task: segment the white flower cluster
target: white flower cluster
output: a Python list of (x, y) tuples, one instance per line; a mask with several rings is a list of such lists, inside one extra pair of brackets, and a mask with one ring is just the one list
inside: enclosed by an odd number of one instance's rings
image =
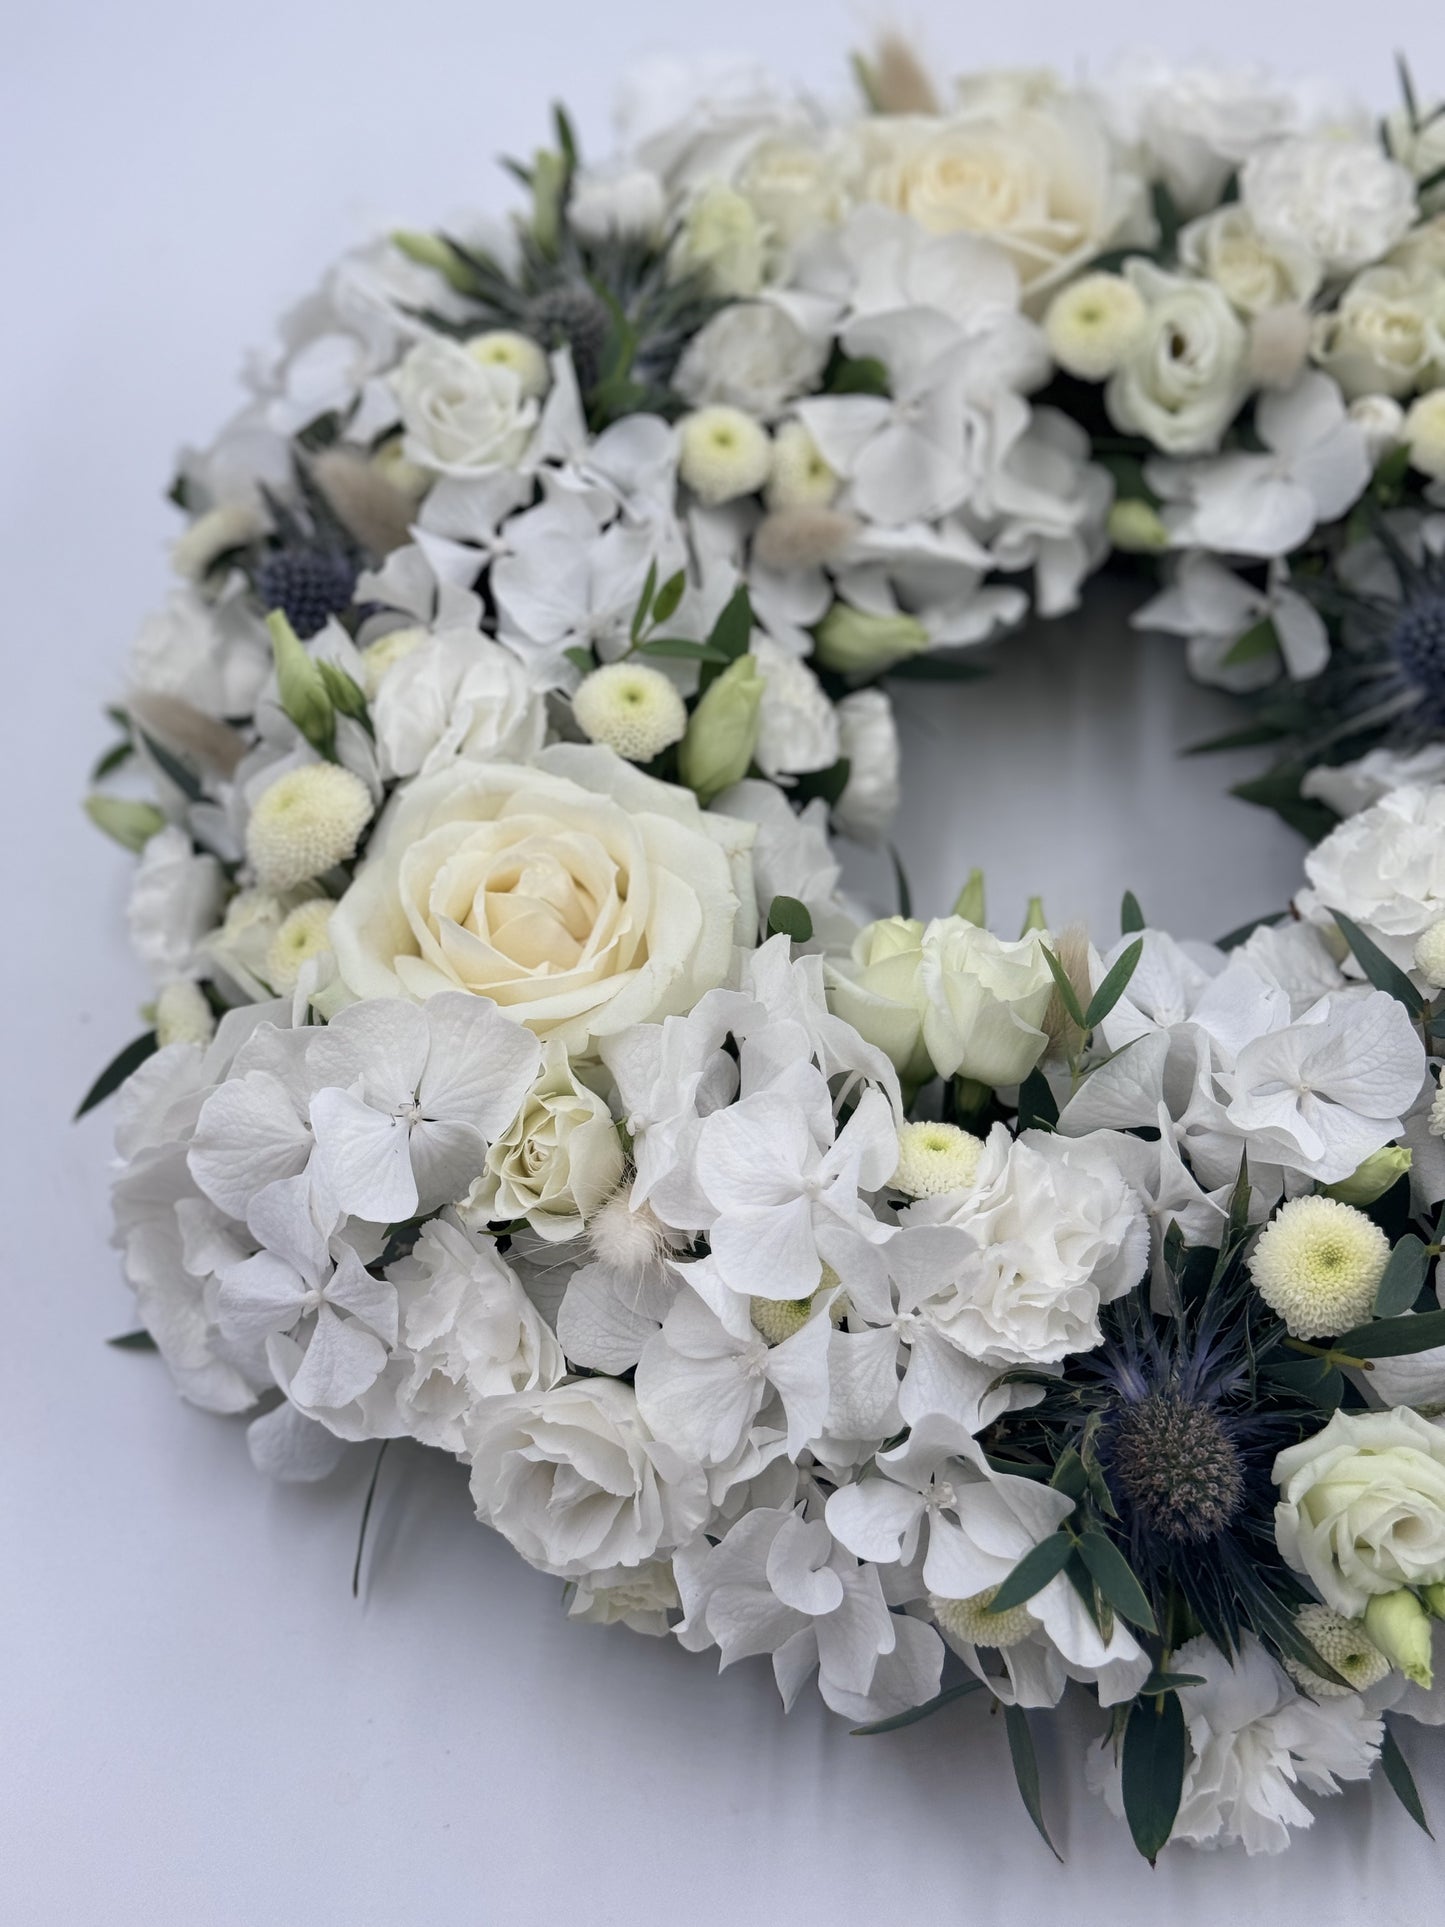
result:
[[(1417, 1222), (1445, 1196), (1436, 992), (1445, 986), (1445, 759), (1434, 745), (1314, 772), (1305, 789), (1345, 819), (1311, 854), (1295, 918), (1226, 949), (1133, 930), (1103, 954), (1082, 933), (995, 935), (971, 884), (950, 916), (869, 918), (841, 893), (832, 833), (881, 839), (898, 798), (900, 756), (883, 671), (1074, 604), (1110, 545), (1178, 553), (1143, 621), (1188, 635), (1197, 669), (1243, 683), (1324, 669), (1332, 639), (1288, 562), (1353, 511), (1396, 446), (1424, 477), (1444, 474), (1445, 242), (1418, 205), (1429, 127), (1392, 123), (1391, 151), (1266, 81), (1135, 64), (1088, 92), (1036, 75), (974, 76), (947, 105), (898, 47), (865, 72), (876, 111), (834, 116), (756, 76), (646, 76), (630, 93), (624, 152), (605, 169), (544, 155), (523, 234), (403, 235), (348, 259), (292, 318), (245, 411), (181, 469), (180, 587), (135, 645), (121, 743), (151, 795), (92, 797), (94, 820), (139, 854), (129, 921), (157, 998), (120, 1099), (115, 1235), (142, 1320), (187, 1399), (250, 1419), (253, 1458), (280, 1478), (323, 1477), (349, 1442), (407, 1436), (465, 1462), (478, 1516), (569, 1589), (569, 1612), (735, 1658), (768, 1654), (787, 1705), (813, 1675), (828, 1707), (862, 1722), (923, 1710), (961, 1667), (1011, 1709), (1051, 1707), (1078, 1681), (1127, 1733), (1130, 1705), (1156, 1670), (1182, 1675), (1178, 1839), (1272, 1848), (1380, 1753), (1384, 1708), (1436, 1720), (1424, 1610), (1445, 1610), (1445, 1347), (1397, 1345), (1370, 1364), (1329, 1345), (1368, 1324), (1412, 1253), (1366, 1213), (1409, 1170)], [(1144, 1589), (1254, 1504), (1277, 1481), (1276, 1613), (1215, 1638), (1201, 1590), (1185, 1645), (1167, 1655)], [(1352, 528), (1340, 566), (1376, 610), (1440, 564), (1445, 519), (1403, 499), (1398, 459), (1380, 528)], [(1244, 1477), (1245, 1399), (1268, 1400), (1287, 1448)], [(1187, 1358), (1200, 1256), (1234, 1294)], [(1445, 615), (1411, 605), (1414, 674), (1445, 653)], [(1114, 473), (1091, 452), (1100, 419), (1135, 450)], [(1128, 1778), (1103, 1746), (1092, 1775), (1118, 1805)], [(1219, 1367), (1235, 1333), (1249, 1370)]]

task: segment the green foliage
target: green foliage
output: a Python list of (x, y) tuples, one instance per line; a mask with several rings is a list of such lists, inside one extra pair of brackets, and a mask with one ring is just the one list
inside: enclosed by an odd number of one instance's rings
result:
[(75, 1122), (83, 1117), (116, 1091), (159, 1047), (155, 1030), (150, 1030), (133, 1040), (117, 1054), (100, 1074), (85, 1095), (75, 1113)]
[(1179, 1810), (1187, 1759), (1187, 1736), (1182, 1706), (1176, 1693), (1167, 1690), (1152, 1698), (1138, 1698), (1133, 1704), (1124, 1730), (1121, 1775), (1124, 1810), (1135, 1845), (1152, 1866), (1169, 1839)]

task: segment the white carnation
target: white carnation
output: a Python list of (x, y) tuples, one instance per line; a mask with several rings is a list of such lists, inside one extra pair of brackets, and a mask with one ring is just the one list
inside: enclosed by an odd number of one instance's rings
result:
[(764, 301), (731, 304), (715, 316), (693, 337), (678, 366), (673, 386), (695, 407), (722, 403), (765, 421), (775, 419), (793, 399), (815, 388), (828, 355), (828, 337), (808, 334), (780, 305)]
[(1408, 171), (1383, 153), (1373, 138), (1341, 138), (1323, 134), (1284, 139), (1250, 156), (1241, 173), (1241, 200), (1262, 237), (1283, 246), (1307, 248), (1328, 275), (1351, 273), (1381, 258), (1406, 233), (1416, 215), (1415, 185)]
[(1326, 925), (1333, 910), (1345, 913), (1404, 971), (1413, 967), (1415, 941), (1445, 914), (1445, 785), (1397, 787), (1341, 823), (1304, 860), (1309, 887), (1298, 894), (1300, 912)]

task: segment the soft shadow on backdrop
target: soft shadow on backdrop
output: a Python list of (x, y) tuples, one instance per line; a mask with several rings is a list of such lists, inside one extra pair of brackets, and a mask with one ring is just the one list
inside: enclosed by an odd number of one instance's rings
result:
[[(96, 1068), (133, 1031), (144, 988), (122, 942), (125, 860), (85, 827), (76, 804), (132, 629), (165, 588), (166, 482), (175, 445), (207, 434), (236, 403), (239, 363), (341, 247), (391, 219), (421, 226), (505, 191), (491, 156), (535, 144), (550, 97), (566, 96), (587, 139), (602, 145), (612, 79), (631, 57), (661, 47), (751, 52), (822, 87), (846, 86), (843, 54), (880, 16), (815, 0), (501, 6), (490, 0), (414, 0), (406, 6), (263, 0), (224, 13), (158, 0), (125, 9), (70, 0), (8, 19), (0, 96), (0, 204), (8, 247), (0, 512), (5, 558), (4, 1124), (5, 1342), (0, 1348), (0, 1866), (3, 1927), (256, 1927), (276, 1921), (394, 1927), (446, 1917), (490, 1927), (546, 1927), (576, 1912), (597, 1923), (828, 1922), (1122, 1920), (1418, 1921), (1436, 1901), (1440, 1858), (1379, 1793), (1349, 1792), (1284, 1862), (1171, 1854), (1152, 1877), (1102, 1810), (1077, 1791), (1078, 1758), (1055, 1729), (1043, 1768), (1068, 1868), (1054, 1866), (1016, 1805), (1000, 1734), (974, 1701), (895, 1740), (855, 1741), (811, 1700), (785, 1723), (762, 1665), (723, 1676), (675, 1647), (564, 1623), (556, 1588), (475, 1528), (457, 1469), (402, 1451), (387, 1461), (363, 1600), (350, 1599), (350, 1568), (368, 1455), (319, 1491), (271, 1490), (250, 1472), (239, 1429), (179, 1405), (155, 1360), (105, 1349), (129, 1313), (107, 1237), (104, 1117), (72, 1132), (65, 1118)], [(1132, 639), (1113, 606), (1097, 620), (1009, 644), (994, 682), (901, 698), (911, 793), (901, 829), (920, 908), (946, 909), (967, 867), (985, 864), (1001, 929), (1040, 891), (1057, 921), (1084, 912), (1109, 936), (1124, 886), (1179, 932), (1212, 936), (1284, 899), (1300, 845), (1266, 818), (1222, 796), (1230, 765), (1173, 762), (1174, 748), (1216, 728), (1217, 708), (1185, 686), (1169, 644)], [(1438, 15), (1425, 3), (1310, 10), (1223, 1), (1152, 14), (1152, 43), (1328, 69), (1384, 103), (1394, 45), (1439, 48)], [(938, 10), (931, 42), (953, 65), (1101, 60), (1141, 32), (1139, 9), (1114, 0), (1085, 9), (1052, 5)], [(1445, 1764), (1415, 1747), (1421, 1782), (1445, 1816)]]

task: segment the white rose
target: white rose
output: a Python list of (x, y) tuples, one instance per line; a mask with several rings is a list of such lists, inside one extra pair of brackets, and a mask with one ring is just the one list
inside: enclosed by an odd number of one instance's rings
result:
[(894, 917), (873, 922), (856, 935), (848, 961), (830, 960), (824, 965), (830, 1009), (889, 1056), (905, 1085), (919, 1085), (931, 1077), (933, 1067), (923, 1043), (923, 998), (919, 983), (924, 925), (917, 919)]
[(525, 1218), (540, 1237), (551, 1243), (575, 1237), (622, 1177), (624, 1158), (619, 1135), (606, 1102), (578, 1078), (565, 1049), (554, 1039), (547, 1045), (540, 1074), (511, 1125), (489, 1146), (484, 1171), (474, 1182), (461, 1212), (466, 1221), (476, 1226)]
[(445, 629), (398, 655), (381, 673), (371, 707), (377, 741), (392, 774), (402, 777), (432, 773), (456, 759), (524, 761), (541, 749), (547, 727), (542, 694), (531, 688), (521, 663), (512, 652), (475, 630)]
[(994, 1126), (971, 1186), (909, 1207), (902, 1216), (908, 1224), (948, 1224), (966, 1229), (975, 1249), (951, 1277), (913, 1307), (966, 1355), (996, 1366), (1055, 1362), (1100, 1344), (1099, 1308), (1133, 1289), (1142, 1280), (1148, 1260), (1149, 1228), (1142, 1205), (1108, 1155), (1093, 1143), (1030, 1130), (1014, 1141), (1002, 1124)]
[(1349, 399), (1368, 395), (1403, 396), (1428, 383), (1433, 369), (1445, 364), (1445, 285), (1438, 279), (1383, 265), (1363, 272), (1347, 288), (1334, 311), (1316, 317), (1313, 334), (1313, 357), (1334, 376)]
[(896, 813), (900, 799), (900, 747), (892, 703), (884, 691), (875, 688), (858, 691), (840, 700), (836, 712), (839, 734), (839, 753), (849, 764), (848, 781), (832, 815), (842, 832), (863, 843), (876, 843), (884, 837)]
[(1306, 248), (1330, 275), (1349, 274), (1380, 259), (1407, 232), (1416, 214), (1415, 187), (1409, 172), (1384, 154), (1372, 138), (1338, 138), (1322, 134), (1284, 139), (1250, 156), (1241, 173), (1241, 200), (1262, 237), (1278, 244)]
[(1353, 920), (1402, 970), (1412, 969), (1415, 940), (1445, 914), (1445, 786), (1395, 788), (1342, 823), (1308, 854), (1304, 864), (1310, 887), (1300, 892), (1296, 902), (1303, 915), (1328, 926), (1331, 911), (1340, 911)]
[(488, 997), (539, 1035), (558, 1035), (572, 1051), (638, 1023), (685, 1012), (730, 973), (734, 941), (748, 942), (755, 916), (749, 854), (755, 831), (716, 812), (702, 812), (691, 793), (652, 779), (601, 748), (558, 744), (542, 752), (535, 767), (466, 763), (418, 780), (397, 794), (378, 824), (365, 859), (333, 916), (332, 941), (341, 982), (356, 997), (403, 995), (419, 999), (459, 987)]
[(1323, 1431), (1278, 1454), (1272, 1475), (1282, 1494), (1275, 1513), (1276, 1541), (1286, 1562), (1309, 1578), (1327, 1604), (1352, 1618), (1361, 1616), (1372, 1597), (1445, 1581), (1445, 1430), (1406, 1407), (1379, 1412), (1335, 1413)]
[(859, 124), (861, 195), (907, 214), (932, 234), (973, 232), (994, 240), (1016, 265), (1028, 308), (1037, 312), (1049, 290), (1113, 244), (1142, 239), (1147, 228), (1141, 182), (1125, 170), (1099, 118), (1082, 98), (986, 99), (943, 120), (919, 117), (873, 117)]
[(619, 1381), (600, 1377), (499, 1401), (482, 1421), (472, 1457), (471, 1492), (480, 1519), (498, 1529), (533, 1566), (562, 1578), (584, 1578), (611, 1567), (635, 1568), (691, 1539), (710, 1513), (705, 1473), (650, 1436), (639, 1418), (634, 1391)]
[(445, 1216), (426, 1225), (412, 1255), (392, 1266), (387, 1274), (399, 1297), (399, 1338), (392, 1362), (397, 1410), (407, 1434), (431, 1446), (461, 1456), (487, 1401), (519, 1392), (550, 1389), (566, 1375), (566, 1364), (558, 1341), (489, 1237), (473, 1237)]
[(696, 408), (721, 402), (767, 421), (775, 419), (793, 399), (812, 390), (818, 382), (828, 355), (828, 338), (810, 336), (783, 309), (770, 301), (736, 303), (723, 309), (695, 335), (679, 363), (673, 386)]
[(734, 183), (777, 243), (787, 248), (840, 221), (848, 207), (844, 156), (828, 146), (799, 139), (767, 138), (752, 148)]
[(583, 237), (597, 242), (612, 238), (652, 241), (661, 233), (666, 217), (666, 196), (662, 182), (647, 168), (635, 167), (616, 170), (583, 170), (573, 179), (568, 206), (569, 224)]
[(391, 378), (406, 431), (403, 448), (406, 458), (424, 468), (459, 477), (519, 462), (538, 417), (538, 405), (513, 367), (477, 359), (457, 342), (430, 336), (415, 344)]
[(1048, 1042), (1042, 1026), (1055, 986), (1044, 952), (1048, 934), (1035, 930), (1011, 943), (958, 916), (931, 921), (922, 937), (919, 991), (923, 1002), (922, 1041), (935, 1068), (943, 1077), (964, 1076), (994, 1087), (1017, 1085), (1036, 1066)]
[(1280, 305), (1307, 305), (1318, 291), (1321, 278), (1319, 267), (1307, 250), (1298, 244), (1263, 241), (1248, 213), (1238, 204), (1229, 204), (1189, 224), (1179, 236), (1179, 257), (1186, 266), (1217, 284), (1239, 312), (1254, 317)]
[(128, 908), (128, 925), (132, 944), (158, 985), (204, 974), (207, 960), (201, 944), (219, 924), (226, 888), (220, 864), (213, 855), (195, 853), (188, 835), (171, 825), (149, 838), (134, 874)]
[(1144, 330), (1105, 390), (1109, 418), (1123, 431), (1142, 434), (1167, 454), (1186, 454), (1213, 450), (1241, 404), (1246, 391), (1247, 332), (1222, 289), (1213, 282), (1169, 273), (1146, 261), (1131, 258), (1122, 271), (1149, 304)]

